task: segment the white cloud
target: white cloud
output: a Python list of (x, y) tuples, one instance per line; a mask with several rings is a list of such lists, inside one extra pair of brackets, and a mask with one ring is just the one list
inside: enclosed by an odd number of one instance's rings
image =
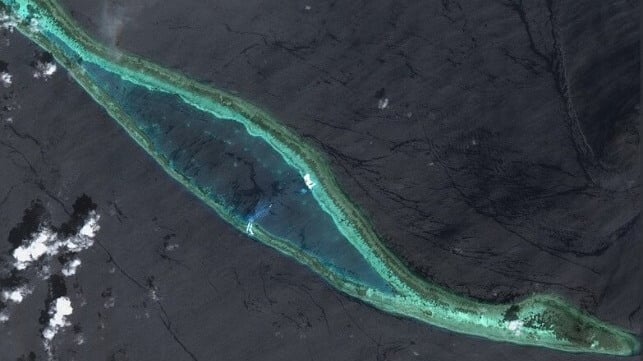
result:
[(91, 211), (88, 218), (86, 222), (79, 232), (80, 234), (91, 238), (95, 237), (96, 232), (100, 230), (100, 226), (98, 224), (100, 217), (95, 211)]
[(31, 18), (29, 25), (30, 30), (33, 32), (38, 32), (41, 30), (39, 22), (36, 18)]
[[(14, 267), (19, 270), (23, 270), (46, 255), (52, 257), (57, 255), (62, 252), (66, 252), (77, 253), (92, 246), (96, 232), (101, 228), (98, 224), (100, 217), (94, 210), (88, 216), (85, 223), (77, 234), (61, 239), (59, 235), (50, 228), (46, 226), (42, 226), (26, 243), (14, 250), (13, 255), (15, 260)], [(73, 265), (73, 270), (81, 264)]]
[[(37, 275), (45, 278), (49, 277), (52, 269), (52, 259), (63, 252), (71, 258), (62, 266), (61, 273), (67, 277), (75, 274), (82, 263), (76, 254), (92, 246), (97, 233), (100, 229), (99, 223), (100, 217), (95, 211), (91, 211), (76, 234), (64, 236), (55, 231), (51, 226), (41, 225), (38, 230), (22, 241), (22, 244), (13, 251), (12, 255), (14, 259), (13, 265), (16, 270), (25, 270), (33, 266), (38, 265)], [(49, 304), (48, 314), (50, 318), (46, 327), (42, 330), (43, 344), (50, 360), (54, 360), (52, 341), (59, 331), (70, 324), (67, 319), (74, 311), (69, 297), (59, 297)], [(21, 303), (32, 291), (27, 284), (17, 287), (0, 289), (0, 299), (6, 303)], [(11, 316), (9, 307), (0, 312), (0, 323), (7, 322)], [(81, 344), (85, 341), (80, 335), (76, 344)]]
[(109, 297), (104, 303), (103, 305), (105, 309), (113, 308), (115, 305), (115, 297)]
[(10, 319), (9, 314), (5, 309), (4, 311), (0, 312), (0, 323), (2, 323), (6, 322)]
[(22, 287), (18, 287), (13, 289), (3, 290), (1, 294), (1, 297), (4, 302), (8, 302), (9, 301), (18, 304), (22, 302), (27, 295), (32, 291), (25, 286)]
[(48, 350), (50, 347), (50, 343), (61, 328), (68, 326), (69, 324), (67, 317), (72, 314), (73, 310), (70, 299), (67, 297), (59, 297), (52, 302), (48, 312), (50, 316), (49, 322), (46, 328), (42, 331), (42, 335), (45, 340), (45, 346)]
[(43, 345), (48, 355), (48, 359), (51, 361), (55, 360), (52, 347), (53, 339), (61, 329), (70, 325), (68, 318), (73, 312), (71, 301), (68, 297), (63, 296), (56, 299), (50, 304), (48, 312), (50, 318), (48, 324), (42, 331)]
[(6, 88), (7, 88), (12, 85), (12, 75), (9, 73), (5, 71), (1, 71), (3, 72), (0, 72), (0, 84)]
[[(100, 228), (98, 224), (100, 217), (95, 211), (91, 211), (88, 215), (78, 233), (65, 237), (59, 234), (50, 227), (42, 224), (39, 229), (28, 238), (22, 241), (22, 245), (16, 248), (13, 253), (14, 261), (13, 265), (16, 270), (24, 271), (39, 261), (39, 269), (37, 273), (41, 278), (48, 278), (51, 273), (51, 260), (62, 252), (75, 254), (92, 246), (96, 235)], [(49, 312), (52, 318), (42, 334), (45, 339), (45, 349), (51, 354), (51, 341), (60, 328), (66, 325), (66, 318), (74, 310), (68, 297), (60, 297), (51, 304)], [(27, 284), (16, 287), (0, 289), (0, 300), (9, 304), (19, 304), (33, 291)], [(61, 273), (65, 276), (70, 276), (76, 273), (82, 262), (78, 257), (74, 256), (62, 268)], [(0, 312), (0, 323), (8, 321), (10, 317), (10, 309), (6, 308)]]
[(10, 15), (3, 11), (1, 12), (0, 13), (0, 29), (4, 29), (9, 30), (11, 33), (17, 25), (17, 19), (13, 16)]
[(52, 246), (56, 243), (57, 234), (47, 227), (42, 227), (39, 231), (32, 235), (32, 239), (25, 245), (23, 245), (14, 250), (13, 255), (16, 261), (14, 264), (15, 268), (19, 270), (23, 270), (46, 254), (55, 254), (55, 250)]
[(33, 74), (34, 78), (42, 78), (46, 80), (50, 78), (57, 70), (57, 65), (53, 62), (42, 62), (38, 61), (35, 66), (36, 69)]
[(168, 251), (172, 251), (179, 248), (179, 244), (175, 243), (169, 243), (165, 245), (165, 250)]
[(149, 291), (149, 295), (152, 300), (156, 302), (160, 301), (161, 298), (160, 298), (156, 289), (152, 288)]
[(381, 98), (383, 99), (379, 99), (378, 104), (378, 109), (382, 110), (388, 107), (389, 103), (389, 99), (387, 98)]
[(62, 274), (67, 277), (74, 275), (76, 273), (77, 269), (81, 264), (82, 263), (80, 259), (76, 258), (75, 258), (65, 263), (65, 264), (62, 269)]
[(523, 321), (518, 320), (514, 320), (507, 323), (507, 328), (511, 331), (513, 331), (516, 335), (520, 335), (522, 329), (524, 324)]

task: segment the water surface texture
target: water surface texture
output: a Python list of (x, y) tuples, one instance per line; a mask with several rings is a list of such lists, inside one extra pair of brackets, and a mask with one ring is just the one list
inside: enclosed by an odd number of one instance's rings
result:
[(214, 210), (222, 218), (247, 235), (295, 259), (320, 275), (334, 287), (383, 311), (412, 318), (457, 332), (485, 337), (494, 340), (551, 348), (563, 351), (629, 355), (640, 353), (640, 344), (635, 336), (584, 313), (560, 298), (549, 295), (536, 295), (512, 304), (488, 304), (460, 296), (417, 277), (385, 247), (369, 222), (339, 187), (324, 156), (267, 114), (244, 101), (147, 61), (106, 47), (92, 39), (69, 18), (56, 2), (49, 0), (2, 0), (2, 4), (17, 18), (20, 31), (54, 56), (74, 78), (128, 133), (167, 173)]

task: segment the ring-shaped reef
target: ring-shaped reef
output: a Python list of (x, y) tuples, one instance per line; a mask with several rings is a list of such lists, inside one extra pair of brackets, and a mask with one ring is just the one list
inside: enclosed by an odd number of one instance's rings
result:
[(455, 332), (518, 344), (544, 347), (569, 352), (581, 352), (628, 356), (640, 353), (640, 343), (636, 336), (585, 313), (555, 295), (533, 295), (521, 301), (507, 304), (492, 304), (461, 296), (418, 277), (387, 249), (368, 221), (340, 188), (324, 155), (265, 112), (238, 98), (143, 59), (99, 43), (82, 30), (54, 0), (0, 0), (0, 6), (17, 24), (19, 31), (53, 56), (88, 94), (172, 177), (238, 230), (309, 267), (336, 289), (388, 313), (408, 317)]

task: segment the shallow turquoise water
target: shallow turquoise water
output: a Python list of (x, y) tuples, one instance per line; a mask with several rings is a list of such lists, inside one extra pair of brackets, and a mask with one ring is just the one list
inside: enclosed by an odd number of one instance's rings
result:
[(392, 291), (388, 285), (339, 231), (329, 215), (324, 212), (312, 196), (301, 175), (261, 138), (252, 136), (236, 121), (216, 118), (187, 104), (178, 96), (145, 88), (128, 81), (89, 62), (84, 62), (82, 66), (96, 83), (119, 104), (123, 110), (152, 142), (156, 150), (167, 157), (172, 168), (189, 178), (193, 186), (208, 190), (211, 197), (228, 208), (228, 212), (250, 223), (246, 230), (251, 236), (253, 227), (260, 226), (268, 232), (292, 243), (324, 264), (361, 283), (385, 292)]

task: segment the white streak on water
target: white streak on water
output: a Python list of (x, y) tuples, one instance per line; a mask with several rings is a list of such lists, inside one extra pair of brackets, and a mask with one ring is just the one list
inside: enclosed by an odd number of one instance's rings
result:
[(308, 189), (312, 190), (316, 183), (313, 182), (310, 174), (305, 174), (304, 177), (304, 181)]

